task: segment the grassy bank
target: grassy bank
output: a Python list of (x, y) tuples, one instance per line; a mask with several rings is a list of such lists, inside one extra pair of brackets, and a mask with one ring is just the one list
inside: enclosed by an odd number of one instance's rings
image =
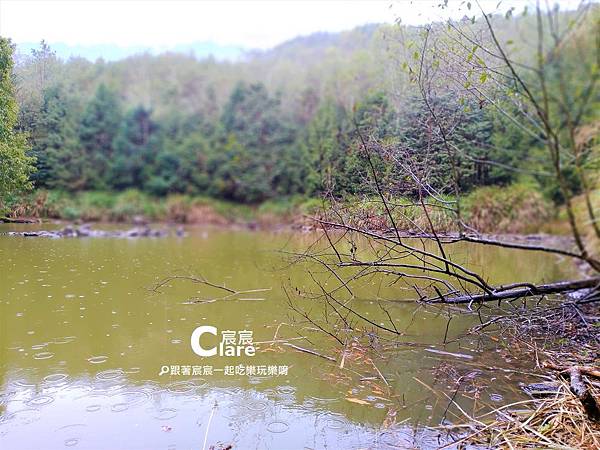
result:
[[(8, 217), (25, 217), (74, 221), (134, 222), (139, 220), (195, 224), (228, 225), (239, 224), (265, 226), (285, 224), (309, 225), (310, 221), (304, 217), (316, 215), (325, 219), (338, 220), (330, 204), (320, 199), (296, 197), (273, 200), (257, 205), (248, 205), (209, 198), (183, 195), (171, 195), (164, 197), (153, 197), (134, 189), (118, 193), (104, 192), (82, 192), (73, 194), (64, 192), (40, 190), (6, 201)], [(550, 221), (557, 222), (555, 210), (532, 186), (520, 184), (503, 187), (485, 187), (472, 192), (462, 200), (463, 217), (472, 226), (480, 231), (490, 233), (534, 233), (539, 231)], [(405, 198), (394, 198), (389, 200), (396, 223), (402, 230), (410, 231), (429, 230), (429, 219), (439, 231), (453, 231), (454, 226), (453, 213), (447, 209), (439, 208), (441, 202), (427, 198), (429, 218), (425, 215), (422, 207)], [(383, 205), (378, 198), (361, 198), (347, 198), (339, 207), (357, 225), (377, 229), (388, 228), (390, 224)], [(557, 231), (564, 231), (557, 226)]]
[(140, 220), (159, 222), (224, 225), (257, 223), (264, 224), (286, 223), (303, 214), (309, 214), (315, 210), (320, 201), (301, 198), (288, 198), (265, 202), (259, 205), (248, 205), (202, 197), (182, 195), (170, 195), (166, 197), (154, 197), (136, 190), (129, 190), (117, 193), (93, 191), (74, 193), (39, 190), (28, 194), (11, 199), (6, 204), (7, 216), (78, 221), (134, 222)]
[[(553, 218), (557, 212), (553, 205), (542, 196), (533, 186), (524, 184), (516, 184), (502, 187), (495, 186), (476, 189), (461, 199), (460, 207), (462, 220), (474, 229), (484, 233), (515, 233), (526, 234), (539, 232), (547, 221)], [(438, 232), (448, 232), (457, 231), (454, 198), (427, 198), (422, 201), (427, 211), (426, 215), (423, 206), (410, 199), (404, 198), (392, 198), (387, 201), (395, 223), (400, 230), (418, 233), (431, 231), (430, 221)], [(379, 198), (347, 199), (340, 207), (340, 211), (324, 211), (325, 218), (335, 221), (339, 220), (338, 215), (343, 215), (346, 222), (361, 228), (384, 229), (391, 227), (391, 222), (388, 218), (385, 207)]]

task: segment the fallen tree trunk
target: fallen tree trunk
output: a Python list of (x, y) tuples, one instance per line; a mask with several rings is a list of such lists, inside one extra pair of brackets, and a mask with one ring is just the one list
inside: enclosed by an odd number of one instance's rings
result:
[(582, 372), (580, 366), (574, 366), (569, 370), (570, 382), (570, 388), (573, 393), (581, 402), (589, 418), (595, 421), (600, 421), (600, 407), (597, 401), (590, 391), (588, 387), (582, 379)]
[(0, 217), (0, 223), (20, 223), (24, 224), (31, 223), (38, 223), (41, 221), (34, 219), (22, 218), (18, 218)]
[(523, 288), (506, 290), (483, 294), (470, 294), (459, 296), (437, 298), (432, 300), (424, 300), (425, 302), (432, 303), (460, 304), (485, 302), (506, 300), (532, 296), (562, 293), (593, 288), (600, 286), (600, 277), (596, 277), (588, 279), (572, 281), (568, 281), (539, 285), (529, 285)]
[(600, 421), (600, 406), (597, 399), (593, 395), (583, 379), (581, 375), (600, 378), (600, 371), (597, 367), (587, 366), (573, 366), (567, 367), (554, 364), (550, 362), (544, 362), (543, 367), (558, 371), (563, 376), (570, 378), (570, 390), (580, 401), (586, 413), (591, 420)]

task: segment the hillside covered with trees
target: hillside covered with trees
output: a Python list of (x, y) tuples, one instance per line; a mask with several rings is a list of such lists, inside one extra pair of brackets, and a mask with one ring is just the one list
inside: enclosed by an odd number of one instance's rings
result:
[[(423, 36), (420, 29), (398, 25), (369, 25), (338, 34), (319, 33), (289, 41), (271, 50), (246, 54), (240, 62), (222, 62), (174, 53), (158, 55), (143, 54), (114, 62), (91, 62), (79, 57), (61, 61), (44, 41), (30, 55), (16, 54), (13, 76), (19, 109), (17, 129), (29, 138), (29, 155), (35, 157), (34, 188), (66, 192), (139, 190), (156, 197), (172, 194), (198, 195), (249, 204), (293, 196), (317, 197), (327, 193), (339, 198), (368, 193), (367, 168), (358, 135), (375, 137), (389, 149), (407, 149), (414, 164), (430, 167), (429, 179), (440, 193), (450, 195), (450, 163), (439, 136), (434, 135), (428, 109), (412, 78)], [(524, 181), (537, 187), (548, 200), (560, 204), (562, 200), (554, 178), (547, 176), (548, 168), (535, 133), (528, 133), (496, 109), (486, 107), (486, 99), (441, 89), (433, 99), (437, 107), (453, 117), (452, 145), (457, 149), (461, 192), (469, 192), (478, 187)], [(534, 53), (529, 43), (535, 18), (525, 14), (517, 16), (494, 17), (500, 38), (514, 49), (513, 57), (525, 62)], [(593, 41), (584, 32), (576, 38), (581, 50), (565, 56), (573, 75), (570, 82), (583, 84), (594, 61)], [(401, 197), (415, 194), (385, 155), (379, 155), (378, 161), (387, 183)], [(591, 98), (583, 113), (591, 130), (597, 127), (599, 98)], [(490, 81), (485, 73), (476, 73), (463, 87), (470, 92)], [(597, 26), (597, 10), (587, 18), (587, 28)], [(582, 188), (573, 176), (569, 187), (575, 194)], [(550, 89), (559, 89), (559, 77), (549, 77)], [(464, 57), (486, 59), (485, 53), (466, 52)], [(561, 14), (565, 23), (576, 18), (576, 11)], [(438, 70), (451, 70), (453, 62), (446, 60)], [(477, 27), (479, 23), (465, 17), (464, 26)], [(6, 196), (5, 205), (16, 197)]]

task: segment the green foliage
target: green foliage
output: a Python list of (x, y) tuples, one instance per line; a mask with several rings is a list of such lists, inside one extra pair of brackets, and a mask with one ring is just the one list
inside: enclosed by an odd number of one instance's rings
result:
[(100, 84), (94, 96), (88, 104), (83, 114), (79, 127), (79, 140), (86, 158), (79, 169), (82, 177), (83, 187), (87, 189), (106, 189), (108, 185), (110, 167), (115, 158), (113, 143), (119, 129), (121, 118), (120, 104), (115, 92), (110, 90), (106, 85)]
[(57, 85), (47, 89), (44, 93), (43, 102), (33, 129), (32, 140), (33, 147), (32, 152), (37, 161), (37, 171), (32, 178), (36, 186), (53, 188), (62, 190), (82, 188), (82, 170), (86, 163), (85, 156), (80, 149), (77, 133), (76, 106), (73, 99), (66, 96), (63, 86)]
[(0, 37), (0, 209), (2, 208), (9, 196), (31, 187), (29, 176), (33, 171), (34, 158), (27, 156), (28, 146), (25, 135), (15, 130), (18, 114), (18, 106), (15, 99), (12, 72), (13, 63), (12, 56), (13, 49), (8, 39)]
[(294, 134), (291, 124), (282, 116), (279, 98), (270, 96), (263, 84), (238, 84), (232, 93), (221, 118), (222, 128), (220, 140), (224, 144), (224, 151), (207, 162), (215, 170), (213, 174), (221, 180), (217, 194), (225, 198), (245, 202), (257, 202), (279, 194), (291, 194), (302, 189), (301, 180), (295, 180), (294, 176), (301, 177), (302, 166), (297, 166), (297, 155), (293, 155)]
[(317, 111), (313, 118), (308, 124), (303, 141), (301, 145), (304, 153), (308, 155), (311, 169), (306, 180), (307, 192), (331, 192), (339, 194), (343, 192), (343, 186), (345, 182), (345, 176), (344, 169), (347, 152), (350, 124), (345, 109), (336, 105), (330, 100), (325, 102)]
[(111, 144), (113, 149), (113, 157), (108, 167), (105, 183), (114, 189), (119, 190), (134, 186), (143, 186), (147, 180), (147, 166), (151, 164), (158, 148), (157, 135), (158, 126), (151, 118), (151, 112), (140, 105), (128, 113), (123, 120)]
[(158, 204), (148, 195), (134, 189), (129, 189), (119, 194), (109, 213), (111, 219), (119, 221), (131, 219), (137, 216), (142, 216), (151, 219), (157, 218), (160, 214), (162, 206)]

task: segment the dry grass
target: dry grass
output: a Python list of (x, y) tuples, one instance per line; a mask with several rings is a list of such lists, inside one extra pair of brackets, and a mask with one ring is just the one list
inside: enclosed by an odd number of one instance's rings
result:
[(526, 185), (516, 184), (503, 187), (493, 186), (480, 188), (471, 193), (466, 199), (466, 208), (469, 225), (481, 232), (510, 233), (535, 233), (539, 231), (540, 227), (550, 219), (552, 214), (552, 207), (535, 188)]
[[(534, 408), (526, 411), (513, 409), (518, 405), (508, 405), (493, 411), (490, 415), (495, 414), (495, 419), (460, 441), (474, 444), (485, 445), (490, 447), (518, 449), (527, 448), (555, 448), (596, 449), (600, 448), (600, 424), (588, 419), (579, 399), (572, 394), (567, 383), (561, 382), (555, 395), (533, 402)], [(596, 387), (592, 387), (594, 396), (600, 397), (600, 390)]]
[(590, 419), (581, 401), (570, 389), (570, 368), (580, 367), (582, 381), (596, 401), (600, 405), (600, 379), (597, 374), (600, 357), (600, 305), (596, 303), (578, 305), (566, 298), (560, 297), (533, 304), (526, 311), (521, 309), (514, 315), (499, 315), (502, 319), (490, 325), (473, 327), (473, 332), (481, 336), (485, 334), (508, 344), (505, 349), (514, 361), (529, 357), (534, 359), (536, 367), (529, 370), (552, 382), (547, 385), (550, 393), (543, 397), (539, 395), (494, 409), (481, 415), (466, 416), (455, 425), (446, 428), (467, 431), (453, 437), (452, 448), (492, 448), (515, 449), (541, 448), (600, 449), (600, 422)]

